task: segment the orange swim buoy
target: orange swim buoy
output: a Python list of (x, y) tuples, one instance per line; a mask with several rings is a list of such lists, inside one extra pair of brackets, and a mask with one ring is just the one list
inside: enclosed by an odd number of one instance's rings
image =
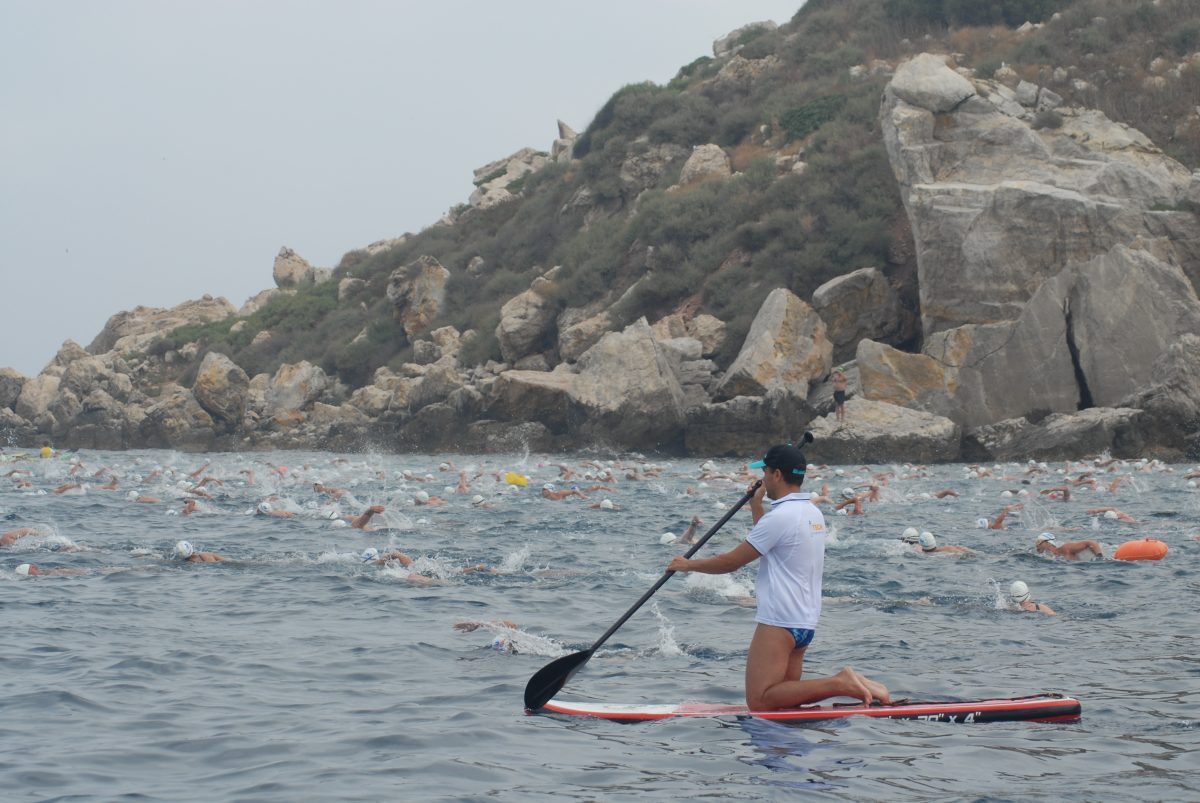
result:
[(1125, 542), (1118, 547), (1114, 554), (1114, 559), (1131, 561), (1144, 560), (1161, 560), (1168, 552), (1167, 544), (1159, 540), (1151, 538)]

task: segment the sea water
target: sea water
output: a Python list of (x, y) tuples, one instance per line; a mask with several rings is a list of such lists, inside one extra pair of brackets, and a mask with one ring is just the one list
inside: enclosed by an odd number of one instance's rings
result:
[[(0, 463), (0, 493), (0, 530), (38, 528), (0, 553), (0, 786), (6, 799), (140, 798), (165, 800), (666, 799), (706, 796), (775, 800), (806, 788), (844, 799), (1030, 798), (1159, 800), (1200, 798), (1200, 645), (1198, 641), (1200, 494), (1184, 476), (1195, 467), (1115, 464), (1063, 503), (1038, 493), (1082, 468), (998, 464), (983, 478), (964, 465), (812, 468), (808, 484), (838, 491), (892, 473), (863, 516), (840, 516), (824, 505), (830, 527), (821, 626), (805, 661), (806, 674), (830, 674), (848, 664), (910, 698), (972, 698), (1061, 691), (1083, 701), (1079, 723), (965, 725), (858, 718), (799, 726), (736, 718), (673, 720), (632, 725), (524, 714), (521, 695), (529, 676), (556, 657), (589, 647), (688, 547), (660, 543), (699, 516), (701, 534), (741, 497), (746, 486), (738, 461), (716, 461), (715, 473), (737, 478), (700, 480), (700, 461), (605, 455), (340, 455), (317, 453), (208, 454), (143, 451)], [(564, 698), (617, 703), (739, 702), (754, 605), (752, 566), (728, 576), (676, 575), (610, 639), (561, 693)], [(1041, 530), (1100, 541), (1107, 555), (1123, 541), (1153, 535), (1171, 546), (1162, 562), (1065, 562), (1035, 555), (1033, 541)], [(975, 556), (923, 555), (898, 539), (908, 525), (977, 551)], [(1017, 613), (1006, 599), (1008, 584), (1020, 578), (1058, 617)], [(542, 484), (588, 489), (611, 460), (617, 482), (563, 502), (540, 498)], [(699, 554), (730, 549), (749, 531), (744, 509)], [(181, 563), (172, 554), (178, 539), (230, 559), (216, 564)], [(363, 563), (367, 547), (402, 550), (413, 565)], [(386, 507), (364, 532), (328, 518), (356, 515), (373, 503)], [(214, 477), (196, 513), (180, 515), (187, 494), (202, 477)], [(978, 529), (975, 522), (1015, 503), (1004, 530)], [(82, 575), (27, 577), (13, 571), (21, 562)], [(1131, 525), (1087, 510), (1117, 507), (1139, 522)], [(264, 499), (291, 518), (253, 514)], [(313, 481), (347, 492), (338, 499), (313, 491)], [(421, 489), (446, 505), (415, 505)], [(503, 482), (510, 471), (529, 479), (524, 487)], [(580, 473), (564, 483), (557, 463)], [(132, 502), (130, 490), (162, 501)], [(455, 493), (463, 470), (471, 491)], [(118, 491), (98, 489), (115, 474)]]

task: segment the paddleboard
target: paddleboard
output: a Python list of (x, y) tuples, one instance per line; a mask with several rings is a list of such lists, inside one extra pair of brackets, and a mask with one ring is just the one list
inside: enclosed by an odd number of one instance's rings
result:
[(622, 722), (633, 722), (683, 717), (751, 717), (779, 721), (816, 721), (858, 716), (960, 723), (980, 723), (1014, 721), (1059, 722), (1079, 720), (1081, 713), (1081, 704), (1077, 699), (1057, 694), (1048, 693), (1011, 698), (959, 701), (898, 701), (892, 704), (864, 706), (860, 703), (814, 705), (775, 711), (751, 712), (743, 705), (688, 703), (672, 705), (630, 705), (578, 702), (553, 699), (544, 706), (543, 711), (566, 715), (595, 717)]

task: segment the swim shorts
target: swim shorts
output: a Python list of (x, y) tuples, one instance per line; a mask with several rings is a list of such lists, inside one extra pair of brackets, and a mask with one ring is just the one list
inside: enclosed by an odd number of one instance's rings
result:
[(795, 644), (795, 648), (798, 649), (808, 646), (812, 641), (815, 636), (815, 630), (800, 628), (786, 628), (793, 637)]
[(835, 403), (840, 404), (844, 403), (846, 399), (846, 392), (841, 390), (835, 390), (833, 394), (833, 398)]

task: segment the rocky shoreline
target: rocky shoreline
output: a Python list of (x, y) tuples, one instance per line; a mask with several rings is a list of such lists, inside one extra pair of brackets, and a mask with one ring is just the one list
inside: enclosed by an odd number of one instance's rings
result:
[[(62, 448), (169, 448), (190, 451), (288, 449), (460, 452), (612, 450), (713, 456), (741, 454), (813, 430), (813, 459), (841, 463), (1066, 459), (1108, 452), (1117, 457), (1200, 459), (1200, 179), (1157, 149), (1147, 138), (1091, 109), (1064, 108), (1055, 94), (1030, 84), (976, 79), (929, 53), (898, 65), (883, 97), (879, 122), (917, 245), (919, 317), (903, 308), (896, 290), (876, 268), (858, 269), (822, 285), (808, 301), (781, 287), (767, 295), (734, 361), (722, 372), (712, 360), (725, 335), (723, 322), (692, 310), (615, 329), (606, 307), (558, 310), (553, 303), (556, 268), (504, 304), (496, 333), (505, 361), (464, 366), (461, 349), (476, 333), (428, 326), (437, 316), (449, 271), (430, 255), (394, 271), (386, 293), (414, 348), (414, 361), (394, 370), (380, 368), (365, 387), (349, 388), (306, 361), (250, 377), (226, 355), (190, 344), (158, 355), (152, 345), (177, 326), (247, 314), (288, 288), (337, 279), (284, 248), (275, 264), (276, 285), (239, 309), (211, 296), (169, 310), (137, 309), (114, 316), (87, 350), (69, 340), (37, 378), (0, 369), (0, 442), (22, 448), (49, 439)], [(729, 180), (728, 158), (716, 145), (704, 145), (683, 168), (690, 180)], [(548, 159), (525, 150), (487, 167), (486, 176), (526, 175)], [(833, 420), (830, 376), (836, 361), (852, 379), (845, 422)], [(167, 364), (199, 360), (191, 385), (157, 381)], [(551, 160), (570, 160), (573, 132), (563, 126)], [(484, 187), (474, 203), (505, 203), (499, 189)], [(338, 296), (361, 291), (361, 280), (343, 276)], [(919, 353), (903, 350), (921, 332)]]

